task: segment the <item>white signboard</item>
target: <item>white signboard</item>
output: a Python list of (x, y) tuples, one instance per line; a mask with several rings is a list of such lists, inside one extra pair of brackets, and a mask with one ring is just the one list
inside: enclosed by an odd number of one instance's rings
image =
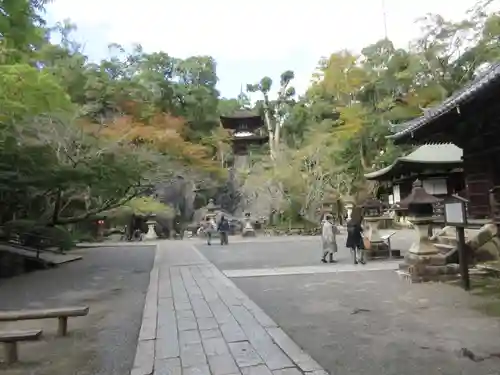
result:
[(463, 207), (462, 203), (458, 202), (456, 203), (446, 203), (445, 206), (445, 216), (448, 223), (453, 224), (465, 224), (464, 222), (463, 211)]
[(446, 195), (448, 192), (446, 179), (429, 179), (423, 181), (423, 187), (425, 191), (429, 194), (434, 195)]
[(397, 203), (401, 201), (400, 192), (400, 186), (398, 185), (394, 185), (393, 188), (393, 199), (394, 203)]

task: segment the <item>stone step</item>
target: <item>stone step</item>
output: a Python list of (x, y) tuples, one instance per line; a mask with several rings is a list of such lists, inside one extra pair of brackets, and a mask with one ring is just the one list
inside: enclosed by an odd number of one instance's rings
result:
[(456, 245), (453, 245), (441, 243), (435, 243), (434, 246), (442, 253), (447, 253), (451, 251), (452, 250), (456, 249)]
[[(445, 244), (449, 244), (454, 245), (458, 243), (458, 241), (456, 237), (454, 236), (438, 236), (437, 239), (438, 243)], [(467, 239), (466, 240), (467, 242)]]

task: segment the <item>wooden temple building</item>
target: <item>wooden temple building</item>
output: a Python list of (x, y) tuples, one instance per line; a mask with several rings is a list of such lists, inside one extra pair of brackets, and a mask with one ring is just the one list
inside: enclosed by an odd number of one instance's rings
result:
[(234, 156), (241, 155), (239, 156), (247, 155), (251, 147), (264, 145), (268, 140), (268, 136), (263, 133), (264, 119), (258, 112), (245, 109), (240, 109), (232, 114), (223, 116), (220, 117), (222, 127), (230, 131), (232, 136), (233, 152)]
[(436, 145), (425, 145), (421, 146), (411, 153), (397, 159), (389, 166), (373, 172), (364, 175), (366, 179), (379, 182), (379, 187), (377, 193), (377, 198), (391, 205), (397, 204), (404, 199), (411, 193), (413, 182), (418, 179), (423, 182), (423, 187), (427, 193), (440, 197), (444, 197), (450, 195), (459, 193), (465, 188), (462, 165), (462, 157), (463, 153), (461, 149), (453, 144), (440, 144)]
[(468, 217), (471, 224), (475, 221), (478, 223), (492, 220), (495, 224), (500, 224), (500, 110), (498, 99), (500, 95), (500, 63), (495, 63), (472, 82), (455, 93), (438, 106), (425, 111), (424, 115), (406, 123), (405, 129), (388, 137), (398, 144), (412, 144), (416, 145), (452, 143), (459, 147), (463, 150), (463, 169), (466, 183), (465, 196), (468, 200)]

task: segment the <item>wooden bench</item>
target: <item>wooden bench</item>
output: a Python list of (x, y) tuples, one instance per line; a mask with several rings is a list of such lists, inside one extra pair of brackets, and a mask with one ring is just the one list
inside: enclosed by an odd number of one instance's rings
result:
[(68, 321), (67, 321), (69, 317), (87, 316), (89, 312), (89, 308), (87, 305), (82, 307), (70, 307), (49, 309), (33, 310), (28, 310), (10, 311), (0, 312), (0, 322), (27, 320), (49, 319), (54, 318), (58, 318), (58, 336), (67, 336)]
[(385, 243), (387, 243), (389, 253), (389, 257), (392, 258), (392, 251), (391, 242), (391, 238), (395, 233), (396, 235), (396, 231), (392, 231), (380, 237)]
[(18, 361), (18, 352), (17, 343), (23, 341), (34, 341), (39, 340), (42, 334), (42, 330), (21, 330), (19, 331), (10, 331), (0, 332), (0, 342), (4, 344), (5, 356), (5, 360), (7, 364), (12, 364)]

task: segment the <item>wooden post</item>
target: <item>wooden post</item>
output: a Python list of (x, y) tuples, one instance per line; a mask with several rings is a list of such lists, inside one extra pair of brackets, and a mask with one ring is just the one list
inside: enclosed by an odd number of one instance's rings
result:
[(68, 317), (64, 316), (60, 317), (58, 317), (58, 335), (61, 336), (65, 336), (67, 335), (68, 321)]
[(13, 341), (15, 342), (6, 342), (4, 343), (5, 355), (5, 360), (7, 364), (12, 364), (18, 361), (18, 359), (17, 342)]
[(459, 258), (460, 266), (460, 270), (462, 283), (464, 290), (469, 291), (470, 289), (470, 281), (467, 255), (465, 251), (466, 250), (465, 237), (465, 228), (461, 226), (456, 228), (458, 241)]

